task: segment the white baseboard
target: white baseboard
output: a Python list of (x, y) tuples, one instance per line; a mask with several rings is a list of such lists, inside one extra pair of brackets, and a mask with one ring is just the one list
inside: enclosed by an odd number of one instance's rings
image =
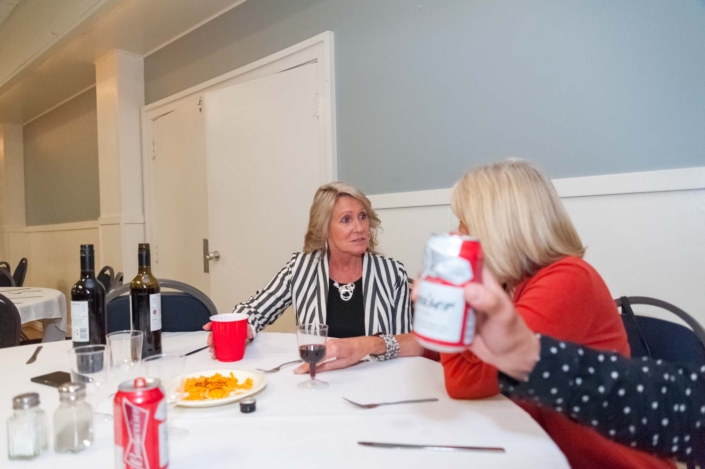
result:
[[(705, 189), (705, 167), (699, 167), (678, 169), (603, 175), (595, 176), (556, 179), (552, 181), (561, 198), (584, 197), (604, 195), (680, 191), (698, 189)], [(370, 195), (369, 197), (375, 210), (382, 209), (447, 205), (450, 199), (451, 188), (442, 189)]]

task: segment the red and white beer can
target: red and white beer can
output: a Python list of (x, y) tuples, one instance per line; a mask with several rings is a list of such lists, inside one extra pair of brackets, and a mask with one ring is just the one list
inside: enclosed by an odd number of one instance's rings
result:
[(434, 235), (427, 241), (424, 269), (419, 281), (418, 294), (415, 306), (413, 332), (421, 345), (428, 349), (450, 353), (463, 351), (473, 341), (475, 328), (475, 314), (465, 301), (464, 288), (469, 282), (482, 282), (483, 254), (479, 240), (468, 236), (451, 233)]
[(115, 453), (116, 469), (164, 469), (168, 467), (168, 440), (167, 411), (165, 394), (158, 379), (146, 378), (138, 378), (120, 383), (114, 401)]

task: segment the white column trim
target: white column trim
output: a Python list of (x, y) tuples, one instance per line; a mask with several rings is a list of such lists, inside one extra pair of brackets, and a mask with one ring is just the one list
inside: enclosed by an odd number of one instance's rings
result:
[[(694, 167), (690, 168), (593, 176), (556, 179), (552, 181), (561, 198), (638, 193), (664, 192), (705, 189), (705, 167)], [(369, 195), (370, 199), (374, 208), (379, 209), (446, 205), (450, 203), (451, 188), (408, 192)]]

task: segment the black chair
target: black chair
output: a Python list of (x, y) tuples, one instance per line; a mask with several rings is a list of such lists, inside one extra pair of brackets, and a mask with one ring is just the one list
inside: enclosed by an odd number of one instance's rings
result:
[(5, 269), (9, 272), (11, 272), (11, 268), (10, 264), (6, 261), (0, 261), (0, 268), (4, 268)]
[(113, 283), (115, 276), (114, 271), (112, 267), (106, 265), (101, 269), (99, 273), (96, 277), (98, 281), (102, 284), (105, 290), (107, 294), (112, 288)]
[(12, 347), (20, 345), (21, 329), (21, 320), (19, 312), (14, 304), (6, 297), (0, 294), (0, 348)]
[(116, 288), (122, 285), (123, 285), (123, 274), (122, 272), (118, 272), (113, 279), (111, 283), (110, 290), (108, 291), (111, 291)]
[(14, 282), (15, 286), (22, 287), (26, 276), (28, 262), (26, 258), (22, 258), (18, 264), (13, 274)]
[[(622, 309), (622, 318), (628, 337), (632, 357), (648, 357), (674, 363), (692, 364), (699, 366), (705, 365), (705, 330), (695, 319), (679, 308), (671, 304), (661, 300), (645, 297), (622, 297), (616, 300), (616, 305)], [(662, 308), (676, 315), (688, 325), (691, 329), (669, 321), (650, 317), (635, 315), (632, 309), (631, 305), (648, 305)]]
[(0, 268), (0, 287), (12, 287), (16, 286), (15, 281), (13, 277), (8, 270), (3, 269), (5, 268)]
[[(162, 291), (162, 332), (185, 332), (202, 330), (202, 326), (210, 321), (210, 316), (217, 314), (217, 309), (209, 297), (199, 290), (181, 282), (164, 279), (159, 280)], [(118, 287), (109, 293), (106, 298), (108, 318), (107, 333), (131, 329), (130, 312), (130, 297), (125, 293), (129, 293), (130, 285), (126, 284)], [(177, 291), (163, 292), (167, 289)]]

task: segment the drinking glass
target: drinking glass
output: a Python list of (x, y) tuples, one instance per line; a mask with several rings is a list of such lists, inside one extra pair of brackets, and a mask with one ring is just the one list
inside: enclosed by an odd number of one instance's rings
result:
[(303, 382), (298, 385), (299, 389), (309, 390), (313, 391), (326, 389), (330, 385), (326, 382), (316, 379), (316, 364), (324, 359), (326, 350), (326, 344), (328, 332), (328, 325), (307, 324), (309, 325), (300, 325), (297, 330), (297, 337), (299, 349), (299, 354), (303, 361), (309, 364), (310, 380)]
[[(158, 354), (147, 358), (142, 361), (146, 375), (151, 378), (156, 378), (160, 380), (165, 393), (165, 397), (167, 404), (167, 417), (184, 396), (184, 375), (186, 360), (186, 355), (170, 354)], [(169, 418), (169, 437), (181, 438), (188, 435), (188, 430), (173, 426), (173, 418)]]
[(136, 378), (137, 373), (142, 354), (142, 346), (144, 334), (142, 331), (134, 330), (127, 330), (110, 333), (106, 336), (109, 348), (110, 364), (110, 368), (118, 384), (123, 381)]
[[(106, 345), (88, 345), (76, 347), (68, 351), (72, 381), (86, 384), (86, 400), (92, 405), (94, 409), (98, 409), (98, 406), (108, 399), (108, 363), (109, 359)], [(105, 423), (112, 421), (112, 415), (104, 413), (96, 412), (94, 414), (98, 422)]]

